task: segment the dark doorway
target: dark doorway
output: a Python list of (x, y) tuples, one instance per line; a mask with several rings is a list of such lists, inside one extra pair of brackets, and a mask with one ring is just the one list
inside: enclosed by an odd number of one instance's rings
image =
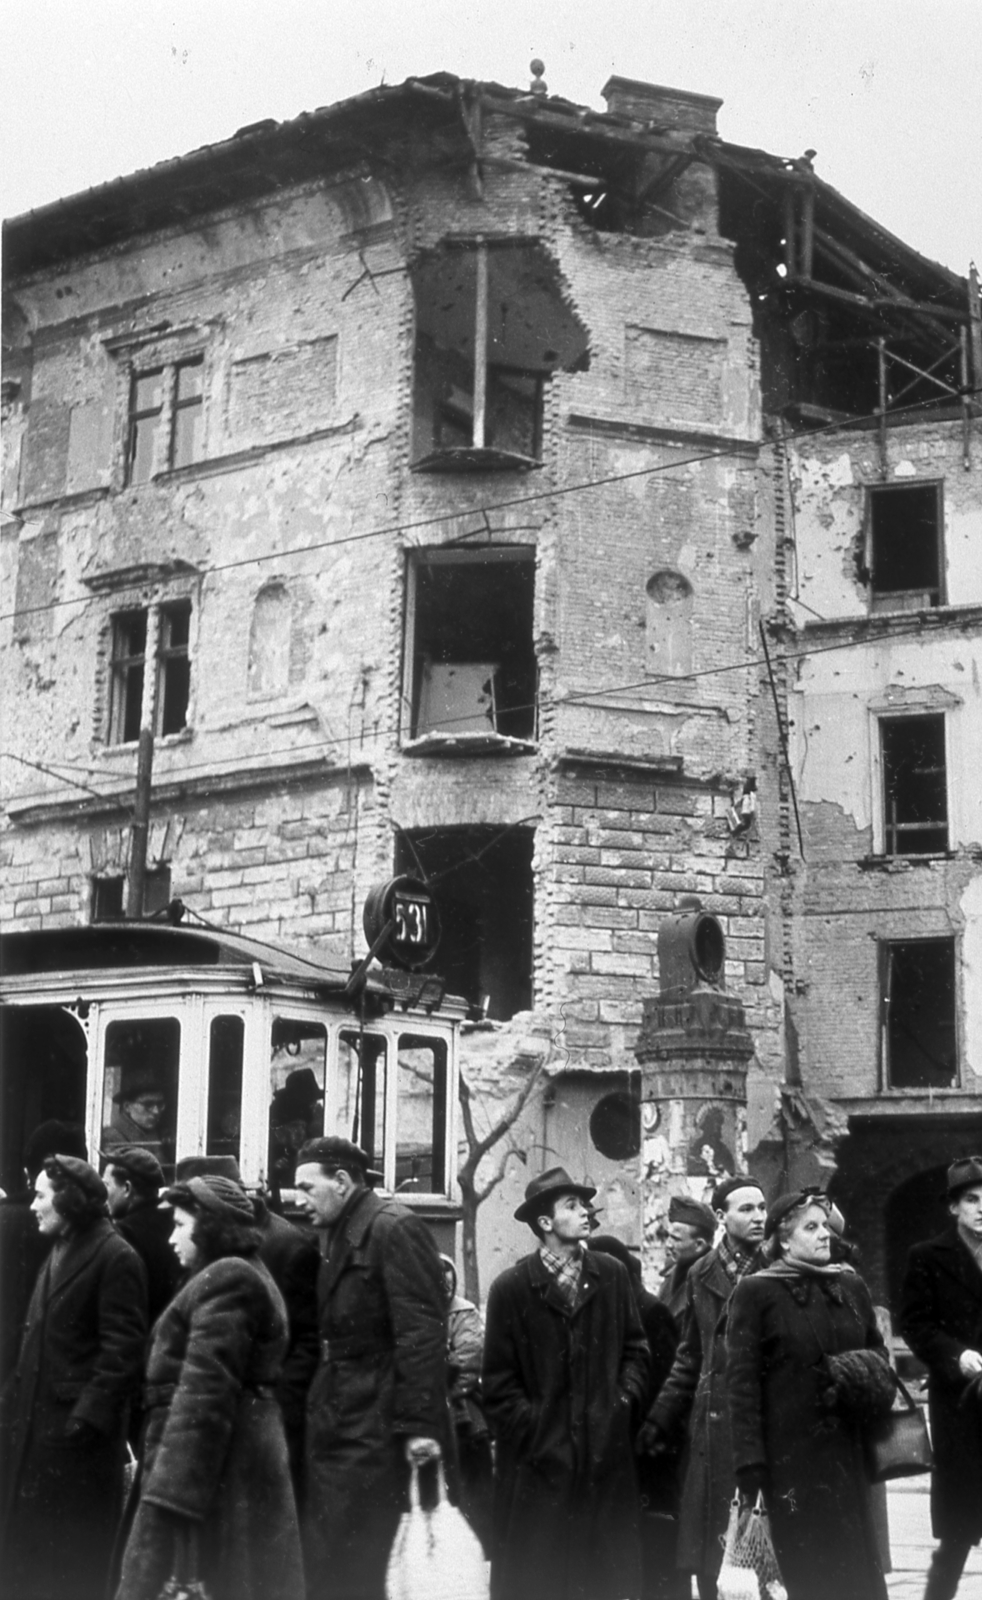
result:
[(21, 1189), (20, 1174), (25, 1146), (31, 1134), (41, 1123), (52, 1119), (85, 1126), (87, 1053), (85, 1033), (76, 1018), (59, 1006), (5, 1007), (0, 1014), (0, 1058), (3, 1064), (0, 1108), (0, 1183), (9, 1194)]
[(886, 1271), (890, 1305), (895, 1318), (900, 1306), (908, 1253), (913, 1245), (935, 1236), (942, 1231), (951, 1220), (945, 1200), (946, 1167), (940, 1166), (916, 1174), (899, 1185), (888, 1198), (885, 1209)]

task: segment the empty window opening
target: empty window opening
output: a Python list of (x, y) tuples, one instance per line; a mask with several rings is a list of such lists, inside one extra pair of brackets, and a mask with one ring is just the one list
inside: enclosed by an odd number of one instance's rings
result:
[(940, 485), (922, 484), (899, 487), (872, 488), (869, 493), (870, 580), (873, 609), (922, 609), (942, 602), (942, 510)]
[(957, 1055), (955, 1009), (955, 943), (952, 938), (887, 944), (884, 948), (883, 1025), (887, 1086), (893, 1089), (933, 1089), (957, 1086)]
[(203, 420), (203, 357), (197, 356), (188, 360), (160, 366), (134, 373), (131, 380), (126, 470), (126, 483), (134, 484), (147, 481), (156, 473), (186, 465), (200, 458)]
[(411, 556), (408, 573), (406, 661), (406, 710), (410, 737), (439, 736), (449, 740), (466, 735), (497, 735), (526, 740), (534, 738), (536, 725), (536, 663), (533, 643), (534, 551), (521, 546), (479, 551), (431, 551)]
[[(123, 873), (92, 878), (90, 921), (96, 922), (125, 920), (127, 879)], [(142, 915), (149, 916), (163, 910), (169, 904), (171, 897), (171, 869), (167, 863), (146, 868), (144, 883), (144, 895)]]
[(646, 615), (646, 672), (652, 676), (684, 677), (692, 672), (692, 613), (694, 596), (692, 586), (682, 574), (671, 570), (663, 570), (651, 576), (646, 587), (647, 602)]
[(944, 714), (881, 720), (881, 731), (884, 798), (885, 854), (893, 856), (928, 854), (947, 851), (948, 835)]
[(532, 829), (481, 826), (412, 831), (397, 836), (395, 872), (424, 875), (439, 907), (443, 933), (436, 963), (450, 992), (464, 997), (475, 1012), (494, 1020), (506, 1020), (532, 1005), (533, 921)]
[(416, 266), (412, 275), (416, 305), (416, 331), (413, 453), (417, 464), (436, 470), (530, 465), (541, 458), (544, 385), (554, 371), (580, 369), (587, 361), (587, 334), (565, 301), (557, 271), (543, 251), (535, 245), (476, 241), (463, 247), (442, 249)]
[[(147, 608), (117, 613), (113, 619), (109, 727), (109, 743), (132, 743), (139, 738), (144, 688), (150, 613)], [(187, 599), (158, 607), (155, 656), (157, 673), (155, 700), (154, 733), (159, 736), (180, 732), (186, 725), (190, 688), (189, 636), (190, 632), (191, 602)]]

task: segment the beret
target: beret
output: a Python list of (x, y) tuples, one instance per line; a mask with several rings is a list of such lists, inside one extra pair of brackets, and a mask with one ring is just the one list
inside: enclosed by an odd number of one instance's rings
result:
[(725, 1179), (716, 1186), (711, 1197), (711, 1206), (714, 1212), (724, 1209), (729, 1196), (737, 1190), (743, 1188), (754, 1188), (763, 1193), (760, 1183), (748, 1174), (738, 1174)]
[(53, 1167), (74, 1183), (87, 1195), (94, 1199), (105, 1202), (108, 1197), (106, 1186), (96, 1170), (86, 1161), (74, 1156), (63, 1154), (48, 1156), (45, 1162), (45, 1169)]
[(163, 1199), (166, 1204), (194, 1211), (204, 1211), (228, 1220), (252, 1225), (256, 1219), (252, 1200), (241, 1185), (228, 1178), (209, 1174), (191, 1177), (184, 1183), (176, 1184), (165, 1191)]
[(315, 1163), (327, 1169), (348, 1171), (353, 1169), (364, 1174), (366, 1178), (378, 1181), (383, 1175), (371, 1168), (369, 1156), (361, 1147), (339, 1136), (325, 1136), (309, 1140), (302, 1145), (297, 1158), (297, 1165), (305, 1163)]
[(692, 1227), (710, 1239), (715, 1235), (717, 1220), (712, 1208), (688, 1195), (672, 1195), (668, 1212), (668, 1221), (681, 1223)]
[(765, 1226), (765, 1239), (770, 1239), (783, 1219), (796, 1210), (810, 1204), (818, 1204), (828, 1213), (830, 1209), (830, 1202), (823, 1192), (815, 1189), (794, 1190), (781, 1196), (772, 1203), (768, 1210)]
[(122, 1169), (148, 1185), (159, 1189), (165, 1180), (161, 1164), (151, 1151), (141, 1146), (130, 1144), (117, 1147), (103, 1153), (103, 1158), (107, 1167)]
[(947, 1176), (947, 1194), (950, 1198), (959, 1190), (982, 1183), (982, 1156), (973, 1155), (955, 1161), (949, 1166)]

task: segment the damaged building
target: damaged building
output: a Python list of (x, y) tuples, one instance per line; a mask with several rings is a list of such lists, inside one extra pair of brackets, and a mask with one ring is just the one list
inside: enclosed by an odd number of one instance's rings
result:
[[(981, 370), (977, 290), (893, 240), (816, 177), (811, 167), (720, 141), (713, 98), (613, 77), (600, 113), (548, 94), (538, 64), (528, 92), (436, 74), (236, 136), (6, 225), (3, 684), (6, 805), (2, 844), (5, 918), (15, 928), (70, 926), (181, 902), (209, 923), (349, 961), (362, 956), (361, 905), (371, 884), (405, 871), (432, 885), (445, 929), (436, 965), (469, 1007), (461, 1063), (468, 1096), (461, 1160), (498, 1123), (478, 1179), (483, 1283), (526, 1243), (511, 1215), (530, 1172), (560, 1160), (598, 1186), (603, 1226), (636, 1243), (641, 1231), (641, 1075), (635, 1051), (644, 1000), (658, 989), (658, 928), (686, 896), (717, 916), (726, 936), (725, 981), (752, 1038), (744, 1115), (727, 1132), (707, 1101), (689, 1169), (659, 1176), (698, 1187), (735, 1162), (779, 1182), (806, 1170), (833, 1174), (885, 1291), (889, 1240), (909, 1237), (924, 1171), (979, 1139), (980, 806), (968, 778), (980, 764), (977, 641), (981, 597), (979, 455), (970, 394)], [(138, 729), (149, 703), (155, 735), (146, 873), (130, 881)], [(658, 1109), (646, 1114), (645, 1149), (658, 1142)]]

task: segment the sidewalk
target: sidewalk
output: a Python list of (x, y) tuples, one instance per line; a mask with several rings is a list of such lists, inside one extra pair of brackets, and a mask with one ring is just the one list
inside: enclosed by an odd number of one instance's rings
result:
[[(913, 1478), (894, 1480), (888, 1487), (888, 1503), (893, 1571), (886, 1580), (891, 1600), (921, 1600), (925, 1578), (934, 1545), (930, 1523), (929, 1494), (929, 1476), (921, 1475)], [(956, 1600), (982, 1600), (982, 1548), (976, 1547), (971, 1550)]]

